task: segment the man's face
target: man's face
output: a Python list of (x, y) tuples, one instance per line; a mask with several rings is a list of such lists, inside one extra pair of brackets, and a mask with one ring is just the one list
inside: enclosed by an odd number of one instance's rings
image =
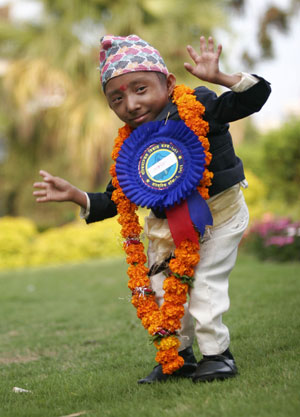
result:
[(135, 128), (147, 122), (154, 120), (162, 110), (168, 102), (170, 94), (173, 92), (176, 80), (174, 75), (170, 74), (167, 78), (166, 82), (162, 82), (155, 72), (133, 72), (132, 73), (124, 74), (109, 80), (106, 85), (105, 94), (110, 107), (120, 119), (131, 127)]

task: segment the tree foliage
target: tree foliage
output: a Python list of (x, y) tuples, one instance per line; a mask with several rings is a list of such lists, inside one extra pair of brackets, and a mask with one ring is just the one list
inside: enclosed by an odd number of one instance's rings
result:
[[(300, 0), (290, 0), (285, 6), (281, 6), (274, 2), (265, 2), (263, 11), (259, 18), (257, 34), (257, 44), (259, 51), (257, 55), (255, 56), (249, 53), (248, 49), (242, 52), (242, 58), (244, 62), (248, 67), (253, 68), (257, 62), (268, 59), (272, 59), (274, 56), (274, 48), (273, 37), (274, 29), (284, 34), (288, 33), (291, 21), (299, 9), (300, 5)], [(231, 0), (230, 4), (239, 14), (242, 18), (244, 12), (247, 4), (247, 0)]]
[[(1, 141), (6, 150), (6, 156), (0, 163), (0, 191), (2, 195), (0, 214), (37, 216), (36, 206), (31, 195), (31, 183), (37, 179), (39, 168), (47, 169), (57, 175), (63, 176), (85, 189), (94, 190), (107, 180), (111, 146), (119, 122), (106, 105), (100, 86), (98, 70), (99, 38), (106, 33), (125, 35), (136, 33), (158, 47), (170, 68), (182, 75), (183, 63), (186, 59), (185, 44), (198, 42), (199, 33), (207, 35), (212, 31), (213, 25), (221, 25), (224, 20), (220, 7), (225, 0), (215, 0), (209, 3), (204, 0), (191, 0), (188, 8), (183, 0), (162, 2), (157, 0), (90, 0), (86, 1), (74, 0), (71, 8), (68, 0), (43, 0), (44, 14), (39, 20), (17, 23), (8, 19), (8, 13), (0, 18), (0, 56), (6, 60), (8, 66), (0, 84), (2, 100), (0, 107), (0, 118), (6, 122), (0, 127)], [(55, 223), (61, 207), (48, 206), (44, 208), (44, 217), (50, 223)], [(69, 220), (69, 208), (60, 221)]]
[[(188, 43), (198, 47), (199, 34), (211, 35), (216, 27), (229, 28), (228, 9), (240, 7), (244, 1), (232, 0), (163, 0), (75, 0), (71, 2), (64, 0), (40, 0), (44, 8), (43, 15), (35, 21), (16, 22), (9, 19), (9, 9), (0, 9), (0, 64), (7, 66), (0, 77), (0, 91), (2, 99), (0, 103), (0, 215), (27, 215), (39, 220), (41, 211), (32, 198), (32, 182), (38, 179), (38, 170), (42, 168), (66, 178), (85, 190), (97, 190), (108, 178), (108, 169), (110, 162), (110, 150), (119, 122), (106, 105), (99, 82), (98, 61), (98, 45), (100, 36), (109, 33), (124, 35), (135, 33), (146, 39), (160, 50), (170, 70), (176, 73), (179, 82), (184, 82), (185, 73), (182, 64), (187, 58), (186, 47)], [(43, 216), (48, 224), (67, 221), (74, 215), (68, 206), (48, 205), (44, 207)]]
[(295, 204), (299, 199), (300, 169), (300, 119), (291, 118), (278, 129), (268, 132), (262, 139), (262, 159), (264, 174), (264, 179), (268, 186), (270, 196), (283, 199), (289, 204)]

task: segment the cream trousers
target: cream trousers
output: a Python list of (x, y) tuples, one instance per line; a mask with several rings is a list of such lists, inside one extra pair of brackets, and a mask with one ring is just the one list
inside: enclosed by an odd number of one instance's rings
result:
[[(185, 306), (185, 314), (181, 321), (182, 326), (179, 335), (181, 343), (180, 351), (192, 345), (196, 336), (200, 351), (203, 355), (213, 355), (223, 353), (229, 346), (230, 341), (229, 330), (222, 321), (222, 316), (229, 308), (228, 281), (229, 275), (235, 264), (239, 243), (248, 224), (249, 218), (248, 208), (243, 200), (238, 212), (224, 222), (207, 230), (200, 247), (200, 260), (195, 270), (195, 276), (194, 287), (190, 289), (189, 300)], [(151, 285), (156, 294), (157, 301), (160, 306), (163, 302), (163, 291), (162, 287), (165, 275), (161, 272), (151, 277)], [(148, 251), (149, 268), (155, 262), (156, 256), (152, 241), (150, 239)]]

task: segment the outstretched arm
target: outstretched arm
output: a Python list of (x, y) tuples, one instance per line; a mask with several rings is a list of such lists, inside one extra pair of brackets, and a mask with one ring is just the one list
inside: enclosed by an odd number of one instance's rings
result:
[(59, 177), (54, 176), (47, 172), (41, 169), (40, 174), (43, 178), (43, 182), (35, 182), (33, 185), (37, 190), (33, 192), (34, 197), (35, 195), (37, 203), (54, 202), (67, 202), (65, 201), (73, 202), (86, 209), (87, 203), (86, 196), (84, 192), (74, 186), (67, 181)]
[(221, 54), (222, 50), (222, 45), (219, 44), (216, 48), (212, 37), (208, 37), (208, 43), (203, 35), (200, 38), (200, 53), (198, 54), (192, 46), (188, 45), (187, 50), (190, 56), (194, 62), (194, 66), (188, 63), (184, 63), (185, 69), (193, 75), (202, 80), (227, 87), (231, 87), (237, 83), (241, 80), (241, 76), (237, 74), (228, 75), (220, 71), (219, 66), (219, 58)]

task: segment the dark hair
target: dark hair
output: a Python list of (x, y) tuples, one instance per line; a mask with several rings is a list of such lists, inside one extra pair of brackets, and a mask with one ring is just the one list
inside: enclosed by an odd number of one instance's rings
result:
[(159, 72), (155, 72), (157, 76), (158, 77), (161, 84), (164, 85), (165, 85), (167, 81), (167, 77), (166, 74)]

